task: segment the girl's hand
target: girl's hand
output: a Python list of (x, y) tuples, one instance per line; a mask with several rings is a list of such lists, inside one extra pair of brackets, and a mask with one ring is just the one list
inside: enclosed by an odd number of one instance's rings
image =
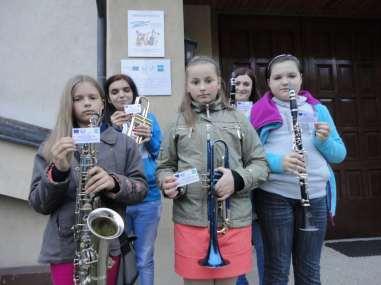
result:
[(110, 118), (112, 124), (118, 127), (122, 127), (124, 123), (130, 120), (132, 115), (133, 114), (127, 114), (123, 111), (117, 111), (113, 113)]
[(164, 193), (164, 195), (168, 198), (173, 199), (177, 196), (179, 191), (177, 189), (178, 183), (177, 185), (176, 177), (172, 176), (169, 176), (165, 177), (163, 182), (161, 184), (161, 189)]
[(133, 127), (133, 132), (135, 136), (139, 136), (143, 137), (142, 143), (150, 141), (152, 136), (151, 127), (146, 125), (139, 125), (134, 128)]
[(110, 191), (114, 189), (115, 187), (115, 182), (113, 178), (102, 168), (98, 166), (96, 166), (91, 168), (88, 172), (88, 176), (90, 177), (87, 182), (85, 186), (86, 193), (96, 193), (105, 190)]
[(233, 194), (234, 190), (234, 179), (231, 170), (226, 168), (220, 167), (215, 170), (222, 173), (222, 177), (218, 180), (215, 186), (215, 190), (218, 197), (217, 201), (221, 201), (225, 200)]
[(296, 175), (300, 175), (300, 173), (305, 173), (306, 171), (306, 167), (305, 163), (303, 159), (303, 155), (299, 154), (295, 152), (291, 152), (284, 157), (283, 162), (283, 169), (287, 172), (288, 172), (292, 173)]
[(60, 171), (64, 172), (69, 170), (70, 166), (71, 159), (71, 155), (76, 149), (74, 142), (74, 140), (70, 137), (62, 137), (53, 145), (51, 150), (53, 159), (52, 160), (56, 168)]
[(323, 141), (327, 139), (329, 135), (330, 131), (329, 125), (327, 123), (323, 122), (318, 122), (316, 123), (315, 124), (315, 133), (317, 138)]

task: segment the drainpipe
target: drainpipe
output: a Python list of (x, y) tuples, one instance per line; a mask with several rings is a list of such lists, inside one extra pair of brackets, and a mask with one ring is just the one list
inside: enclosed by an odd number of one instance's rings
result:
[(106, 31), (107, 26), (106, 17), (107, 13), (106, 12), (106, 0), (96, 0), (97, 9), (98, 13), (97, 22), (97, 80), (103, 87), (106, 79)]

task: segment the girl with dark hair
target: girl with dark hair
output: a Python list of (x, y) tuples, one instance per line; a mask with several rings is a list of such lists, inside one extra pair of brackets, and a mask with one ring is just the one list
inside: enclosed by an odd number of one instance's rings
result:
[(234, 77), (235, 75), (236, 93), (236, 100), (239, 101), (249, 101), (253, 103), (257, 100), (259, 99), (259, 93), (257, 89), (257, 85), (256, 78), (254, 72), (250, 68), (244, 67), (239, 67), (233, 71)]
[[(239, 67), (232, 72), (235, 78), (236, 91), (236, 95), (235, 97), (236, 101), (237, 109), (240, 110), (240, 104), (250, 103), (249, 106), (244, 106), (244, 112), (249, 118), (251, 111), (252, 105), (255, 101), (259, 99), (259, 93), (257, 89), (257, 83), (256, 78), (253, 71), (249, 68), (245, 67)], [(264, 273), (264, 267), (263, 244), (260, 227), (258, 221), (258, 217), (255, 210), (255, 205), (256, 204), (252, 203), (253, 214), (252, 229), (252, 244), (254, 245), (256, 256), (259, 285), (263, 285)], [(244, 285), (249, 284), (245, 274), (238, 277), (236, 285)], [(251, 193), (253, 202), (255, 195), (255, 191)]]
[[(161, 140), (161, 132), (160, 127), (156, 118), (152, 113), (148, 112), (147, 118), (151, 121), (151, 126), (143, 125), (134, 126), (133, 131), (134, 136), (143, 136), (142, 142), (139, 146), (149, 187), (148, 194), (142, 203), (128, 206), (126, 212), (127, 234), (134, 234), (137, 238), (134, 242), (136, 254), (136, 265), (139, 272), (139, 284), (144, 285), (154, 285), (154, 248), (161, 212), (161, 194), (159, 189), (156, 184), (156, 179), (155, 175), (156, 167), (156, 159), (160, 150)], [(124, 106), (133, 103), (139, 95), (137, 88), (134, 82), (129, 76), (122, 74), (118, 74), (110, 77), (105, 84), (105, 90), (107, 101), (108, 112), (106, 114), (106, 121), (116, 129), (120, 131), (125, 123), (130, 123), (132, 116), (124, 112)]]

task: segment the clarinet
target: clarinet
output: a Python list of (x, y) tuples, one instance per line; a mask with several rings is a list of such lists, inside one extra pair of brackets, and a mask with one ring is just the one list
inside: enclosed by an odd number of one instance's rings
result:
[[(312, 214), (310, 212), (310, 207), (309, 194), (307, 186), (307, 180), (308, 176), (307, 173), (299, 173), (298, 177), (300, 189), (301, 197), (301, 201), (302, 217), (301, 226), (299, 230), (308, 232), (317, 231), (318, 229), (314, 226), (311, 223)], [(304, 151), (302, 143), (302, 131), (299, 124), (298, 119), (298, 109), (297, 104), (296, 93), (294, 89), (289, 86), (288, 91), (292, 121), (293, 139), (293, 150), (297, 153), (303, 156), (304, 161)]]

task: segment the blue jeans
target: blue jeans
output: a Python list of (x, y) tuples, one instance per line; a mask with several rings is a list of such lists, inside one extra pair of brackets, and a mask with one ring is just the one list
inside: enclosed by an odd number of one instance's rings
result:
[(259, 281), (259, 285), (263, 285), (264, 277), (264, 252), (262, 236), (260, 225), (258, 219), (252, 221), (252, 242), (255, 248), (256, 252), (258, 276)]
[[(259, 285), (263, 285), (264, 277), (264, 261), (263, 244), (260, 226), (258, 219), (256, 219), (252, 221), (252, 244), (254, 245), (256, 252), (256, 259), (259, 283)], [(236, 285), (244, 285), (249, 284), (249, 283), (245, 275), (241, 275), (237, 278)], [(253, 204), (253, 211), (255, 211), (255, 208)]]
[(127, 206), (126, 215), (126, 219), (128, 234), (134, 233), (137, 237), (134, 243), (136, 254), (136, 260), (137, 268), (139, 271), (139, 284), (144, 285), (154, 285), (154, 246), (157, 235), (157, 232), (160, 219), (161, 209), (161, 200), (157, 200), (155, 201), (145, 202), (134, 205)]
[(308, 285), (321, 284), (320, 277), (320, 263), (321, 251), (326, 232), (327, 220), (327, 206), (326, 197), (318, 198), (310, 200), (310, 212), (312, 216), (311, 223), (319, 230), (314, 232), (304, 232), (299, 230), (301, 223), (302, 213), (299, 200), (287, 198), (279, 195), (266, 192), (258, 189), (255, 201), (261, 227), (264, 246), (265, 266), (265, 284), (278, 285), (287, 285), (290, 267), (291, 257), (293, 261), (295, 285)]

